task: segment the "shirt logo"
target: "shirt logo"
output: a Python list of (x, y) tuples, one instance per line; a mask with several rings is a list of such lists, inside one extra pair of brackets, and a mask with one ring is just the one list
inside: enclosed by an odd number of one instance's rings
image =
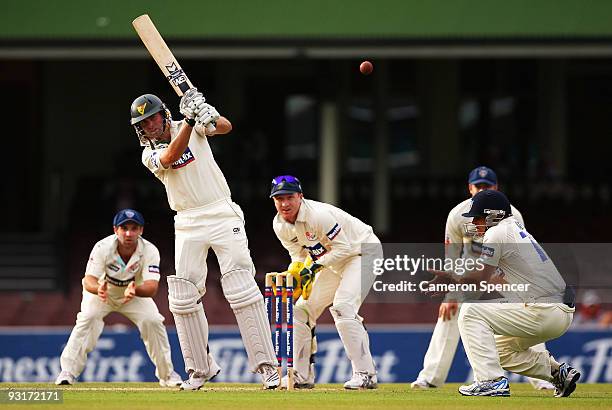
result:
[(175, 169), (181, 168), (194, 161), (196, 159), (188, 146), (182, 155), (177, 161), (172, 164), (172, 168)]
[(331, 240), (332, 240), (340, 233), (341, 229), (341, 228), (337, 222), (332, 229), (327, 233), (327, 237)]
[(137, 271), (140, 267), (139, 263), (137, 262), (134, 263), (134, 264), (128, 267), (128, 271), (133, 272)]
[(493, 248), (486, 246), (483, 245), (482, 248), (482, 255), (486, 257), (493, 257), (494, 253), (495, 252)]
[(108, 263), (107, 268), (115, 272), (118, 272), (120, 269), (120, 267), (114, 264), (109, 264)]
[(312, 241), (316, 240), (316, 235), (313, 233), (306, 231), (305, 234), (306, 238), (310, 241)]
[(238, 234), (240, 233), (240, 228), (238, 227), (234, 227), (233, 229), (233, 233), (237, 235)]
[(317, 245), (311, 246), (303, 246), (307, 249), (313, 260), (316, 260), (322, 256), (326, 253), (327, 253), (327, 249), (320, 243), (315, 244)]
[(159, 274), (160, 272), (159, 266), (155, 265), (149, 265), (148, 267), (148, 271), (151, 273), (155, 273)]
[(146, 103), (143, 104), (136, 107), (138, 108), (136, 108), (138, 112), (142, 115), (144, 114), (146, 106)]

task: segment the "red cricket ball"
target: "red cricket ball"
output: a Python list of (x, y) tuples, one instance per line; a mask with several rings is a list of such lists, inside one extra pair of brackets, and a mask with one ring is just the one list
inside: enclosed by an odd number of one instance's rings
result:
[(361, 73), (365, 75), (368, 75), (372, 73), (373, 69), (373, 64), (369, 61), (366, 60), (361, 63), (359, 67)]

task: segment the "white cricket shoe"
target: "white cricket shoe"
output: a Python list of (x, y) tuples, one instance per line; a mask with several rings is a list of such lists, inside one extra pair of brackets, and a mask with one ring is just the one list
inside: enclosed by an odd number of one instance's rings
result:
[(506, 377), (501, 377), (497, 379), (479, 382), (475, 382), (469, 385), (460, 386), (458, 390), (461, 395), (468, 396), (510, 396), (510, 386)]
[(416, 378), (418, 379), (411, 383), (411, 388), (414, 389), (424, 389), (437, 388), (437, 386), (433, 385), (423, 378)]
[(576, 388), (576, 383), (579, 379), (581, 375), (578, 371), (567, 364), (563, 362), (560, 366), (558, 373), (554, 377), (554, 384), (555, 386), (554, 397), (568, 397)]
[(184, 381), (180, 384), (180, 390), (190, 391), (199, 390), (206, 382), (214, 379), (218, 375), (221, 369), (213, 360), (214, 367), (210, 368), (212, 376), (206, 377), (194, 374), (196, 372), (191, 372), (189, 376), (188, 380)]
[(55, 382), (56, 385), (72, 385), (76, 383), (76, 379), (70, 372), (63, 370), (62, 370), (56, 379)]
[(534, 387), (537, 390), (551, 390), (555, 389), (555, 386), (551, 383), (545, 380), (538, 380)]
[(258, 371), (260, 373), (264, 389), (269, 390), (275, 389), (279, 387), (281, 383), (280, 377), (278, 373), (277, 368), (271, 365), (267, 364), (263, 364)]
[(181, 386), (182, 382), (182, 378), (181, 377), (177, 372), (173, 371), (172, 372), (167, 379), (160, 379), (158, 384), (162, 387), (176, 387)]
[(352, 378), (344, 384), (344, 388), (349, 390), (370, 389), (377, 389), (377, 375), (370, 375), (366, 372), (353, 372)]

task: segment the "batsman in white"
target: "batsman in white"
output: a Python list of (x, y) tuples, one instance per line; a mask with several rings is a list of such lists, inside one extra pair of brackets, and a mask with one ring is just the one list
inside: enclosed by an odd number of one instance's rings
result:
[(61, 372), (55, 381), (56, 385), (70, 385), (75, 383), (85, 366), (88, 353), (93, 350), (99, 338), (104, 326), (103, 318), (112, 312), (119, 312), (137, 325), (147, 351), (156, 368), (156, 374), (162, 387), (179, 386), (182, 381), (180, 376), (174, 371), (171, 359), (170, 347), (166, 330), (163, 324), (164, 318), (159, 312), (152, 298), (157, 293), (160, 276), (159, 268), (160, 258), (159, 252), (155, 245), (141, 237), (144, 227), (144, 217), (138, 212), (131, 209), (125, 209), (118, 212), (113, 219), (114, 234), (97, 242), (90, 255), (83, 281), (83, 297), (75, 326), (61, 355)]
[[(457, 319), (461, 296), (450, 292), (446, 297), (444, 302), (440, 305), (438, 318), (428, 349), (424, 358), (423, 367), (416, 380), (410, 386), (414, 389), (422, 389), (439, 387), (445, 383), (456, 352), (460, 337)], [(459, 258), (470, 259), (477, 259), (481, 254), (482, 245), (481, 240), (467, 235), (464, 231), (464, 224), (471, 220), (461, 215), (470, 209), (473, 195), (485, 190), (498, 190), (498, 183), (496, 174), (491, 168), (480, 166), (472, 170), (468, 177), (468, 191), (471, 197), (461, 202), (450, 211), (447, 218), (445, 232), (445, 257), (455, 260)], [(533, 386), (538, 390), (555, 388), (549, 381), (534, 379), (528, 379)], [(524, 226), (523, 218), (518, 210), (512, 205), (512, 215)], [(543, 343), (532, 347), (534, 349), (544, 351), (546, 347)]]
[(298, 179), (289, 175), (273, 178), (270, 196), (278, 212), (273, 221), (273, 228), (279, 240), (289, 253), (292, 263), (287, 270), (292, 271), (292, 265), (303, 263), (309, 255), (314, 263), (309, 267), (304, 267), (300, 273), (301, 288), (303, 292), (312, 285), (308, 299), (300, 298), (294, 307), (294, 353), (293, 358), (296, 388), (313, 388), (315, 379), (314, 367), (311, 363), (311, 356), (315, 354), (316, 347), (313, 338), (313, 330), (317, 320), (325, 308), (329, 307), (353, 370), (352, 378), (343, 385), (347, 389), (377, 389), (377, 373), (370, 351), (368, 335), (358, 311), (374, 280), (373, 270), (362, 266), (362, 259), (367, 260), (382, 256), (382, 246), (370, 226), (340, 209), (328, 204), (305, 199)]
[(182, 121), (172, 121), (170, 112), (158, 97), (148, 94), (138, 97), (131, 105), (131, 122), (143, 147), (142, 162), (165, 186), (170, 207), (175, 211), (175, 275), (168, 276), (169, 306), (174, 317), (182, 352), (189, 378), (181, 386), (181, 390), (198, 390), (209, 380), (218, 374), (220, 368), (208, 350), (208, 323), (201, 300), (206, 291), (207, 255), (210, 248), (215, 252), (221, 269), (221, 287), (236, 317), (248, 357), (251, 370), (261, 374), (265, 389), (277, 388), (280, 382), (275, 366), (276, 361), (262, 295), (254, 279), (255, 270), (249, 251), (242, 210), (231, 198), (231, 193), (224, 176), (214, 158), (207, 139), (212, 135), (225, 134), (232, 130), (231, 123), (213, 107), (205, 102), (203, 95), (194, 88), (185, 93), (180, 102), (180, 111), (186, 118)]
[(510, 396), (510, 386), (503, 370), (551, 382), (555, 385), (554, 397), (568, 397), (575, 389), (580, 373), (565, 363), (558, 363), (548, 351), (536, 350), (531, 347), (545, 341), (557, 338), (564, 334), (572, 322), (574, 308), (573, 301), (563, 301), (566, 294), (566, 284), (553, 262), (536, 240), (512, 214), (510, 203), (506, 196), (499, 191), (485, 190), (474, 196), (469, 212), (463, 213), (464, 217), (473, 219), (465, 225), (466, 234), (482, 239), (481, 268), (458, 276), (452, 272), (431, 271), (437, 276), (429, 283), (479, 284), (483, 282), (507, 287), (499, 291), (503, 299), (476, 303), (465, 302), (461, 305), (458, 321), (460, 333), (475, 379), (473, 384), (459, 387), (459, 392), (466, 396)]

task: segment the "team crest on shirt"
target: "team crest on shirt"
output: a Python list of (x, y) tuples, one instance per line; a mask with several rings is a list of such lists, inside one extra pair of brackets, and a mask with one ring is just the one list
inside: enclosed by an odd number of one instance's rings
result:
[(195, 160), (195, 157), (191, 151), (189, 147), (187, 147), (180, 158), (172, 164), (172, 168), (175, 169), (181, 168), (187, 165)]
[(306, 238), (310, 241), (312, 241), (316, 240), (316, 234), (312, 233), (313, 232), (306, 231), (305, 234)]
[(135, 262), (135, 263), (128, 267), (128, 271), (131, 272), (136, 272), (140, 267), (139, 262)]

